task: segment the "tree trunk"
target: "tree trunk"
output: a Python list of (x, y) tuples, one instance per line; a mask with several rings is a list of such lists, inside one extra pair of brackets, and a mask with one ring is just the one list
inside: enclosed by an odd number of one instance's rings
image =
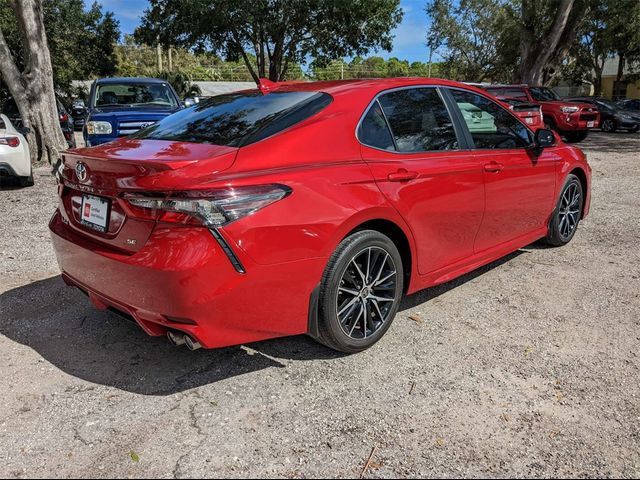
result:
[(41, 0), (9, 0), (17, 20), (23, 43), (23, 57), (24, 70), (20, 72), (9, 50), (3, 34), (0, 29), (0, 73), (16, 103), (24, 126), (31, 130), (27, 136), (32, 162), (39, 161), (54, 163), (59, 159), (61, 151), (67, 147), (60, 125), (55, 96), (51, 62), (44, 25), (43, 13)]
[(586, 3), (581, 0), (560, 0), (552, 24), (542, 36), (536, 35), (535, 21), (538, 13), (535, 9), (540, 7), (539, 3), (532, 0), (522, 0), (522, 24), (520, 48), (521, 52), (521, 63), (516, 76), (516, 81), (533, 85), (542, 85), (544, 81), (544, 72), (552, 60), (559, 63), (567, 53), (569, 44), (574, 40), (576, 29), (586, 10)]

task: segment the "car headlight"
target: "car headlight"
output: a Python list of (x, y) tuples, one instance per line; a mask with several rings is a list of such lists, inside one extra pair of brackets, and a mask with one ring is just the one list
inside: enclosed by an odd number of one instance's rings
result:
[(561, 112), (569, 114), (572, 113), (579, 111), (579, 107), (571, 106), (565, 106), (560, 108)]
[(89, 121), (86, 125), (88, 134), (91, 135), (98, 134), (96, 135), (112, 134), (112, 126), (109, 122), (101, 121)]
[(625, 120), (633, 120), (633, 117), (629, 116), (631, 115), (623, 114), (618, 114), (618, 117)]

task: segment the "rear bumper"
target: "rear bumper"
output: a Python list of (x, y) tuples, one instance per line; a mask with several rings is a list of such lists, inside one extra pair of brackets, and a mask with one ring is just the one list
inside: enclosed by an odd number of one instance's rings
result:
[(311, 292), (319, 280), (322, 270), (322, 262), (316, 259), (266, 266), (255, 264), (238, 248), (237, 252), (247, 272), (239, 273), (234, 267), (220, 244), (206, 228), (156, 228), (143, 248), (132, 255), (120, 253), (100, 246), (70, 230), (57, 210), (50, 222), (51, 235), (58, 262), (66, 282), (83, 290), (95, 306), (101, 309), (113, 308), (133, 318), (150, 335), (161, 336), (171, 329), (187, 333), (206, 348), (214, 348), (307, 332), (308, 308)]

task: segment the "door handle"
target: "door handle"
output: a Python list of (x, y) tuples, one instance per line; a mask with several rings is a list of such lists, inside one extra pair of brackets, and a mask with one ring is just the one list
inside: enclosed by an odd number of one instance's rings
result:
[(418, 172), (414, 172), (403, 169), (400, 169), (396, 172), (388, 175), (388, 180), (394, 182), (400, 182), (412, 180), (419, 176)]
[(484, 165), (484, 170), (487, 172), (491, 172), (496, 173), (502, 171), (504, 167), (503, 164), (493, 161), (490, 162)]

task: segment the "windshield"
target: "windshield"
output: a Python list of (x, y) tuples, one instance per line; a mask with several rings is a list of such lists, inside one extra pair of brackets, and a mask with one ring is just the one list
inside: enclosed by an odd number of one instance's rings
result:
[(179, 141), (197, 143), (205, 143), (237, 147), (258, 141), (281, 131), (313, 115), (331, 103), (332, 97), (326, 93), (310, 92), (272, 92), (266, 95), (257, 90), (213, 96), (190, 108), (180, 111), (133, 135), (133, 138)]
[(598, 99), (596, 102), (596, 104), (612, 110), (616, 110), (620, 108), (618, 105), (611, 101)]
[(533, 98), (538, 101), (547, 101), (560, 100), (560, 98), (552, 89), (544, 87), (531, 87), (530, 91)]
[(121, 106), (167, 108), (172, 109), (178, 106), (177, 100), (168, 85), (164, 83), (109, 83), (97, 85), (94, 103), (94, 107)]

